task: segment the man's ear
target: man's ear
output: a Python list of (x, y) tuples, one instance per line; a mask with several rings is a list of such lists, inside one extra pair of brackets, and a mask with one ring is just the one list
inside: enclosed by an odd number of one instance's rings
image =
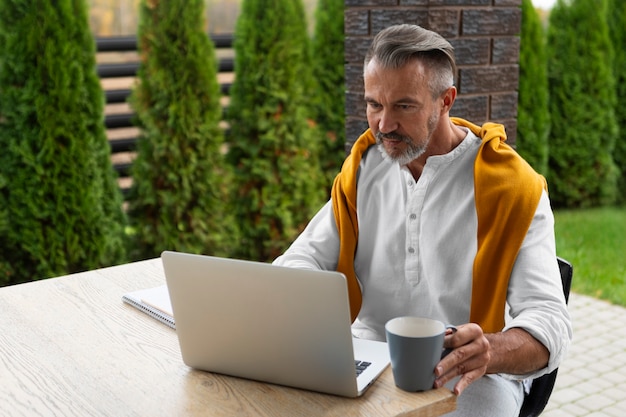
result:
[(442, 106), (441, 113), (449, 113), (455, 101), (457, 94), (456, 86), (452, 86), (445, 90), (441, 97), (442, 101)]

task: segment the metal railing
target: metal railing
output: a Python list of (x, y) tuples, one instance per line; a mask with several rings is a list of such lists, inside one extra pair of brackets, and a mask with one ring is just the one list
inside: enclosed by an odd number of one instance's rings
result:
[[(132, 156), (136, 149), (137, 131), (133, 122), (134, 114), (130, 106), (124, 106), (132, 92), (127, 80), (136, 77), (140, 64), (138, 56), (131, 53), (137, 51), (137, 36), (96, 37), (96, 49), (98, 54), (107, 53), (118, 53), (126, 57), (120, 62), (106, 62), (106, 60), (99, 60), (97, 67), (97, 72), (104, 85), (112, 85), (112, 87), (104, 87), (105, 100), (107, 105), (119, 105), (123, 110), (111, 111), (105, 111), (105, 125), (111, 149), (113, 164), (120, 178), (120, 187), (124, 193), (128, 189), (130, 182), (129, 173), (132, 162)], [(234, 36), (230, 34), (210, 34), (209, 36), (213, 42), (218, 53), (222, 50), (232, 50)], [(234, 74), (234, 53), (229, 54), (219, 54), (218, 74)], [(232, 83), (228, 81), (220, 81), (221, 94), (227, 96)], [(127, 81), (116, 84), (116, 79)], [(124, 85), (121, 89), (117, 84)]]

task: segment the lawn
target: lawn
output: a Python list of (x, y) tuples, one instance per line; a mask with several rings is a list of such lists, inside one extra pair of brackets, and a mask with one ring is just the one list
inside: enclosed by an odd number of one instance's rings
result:
[(619, 305), (626, 306), (626, 207), (600, 208), (578, 210), (555, 210), (555, 227), (557, 254), (571, 262), (574, 268), (572, 291), (603, 299)]

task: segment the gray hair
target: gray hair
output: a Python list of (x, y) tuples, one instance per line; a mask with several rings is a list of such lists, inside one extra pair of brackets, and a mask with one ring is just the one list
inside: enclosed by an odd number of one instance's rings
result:
[(366, 54), (364, 63), (365, 67), (373, 58), (385, 68), (400, 68), (412, 59), (419, 59), (430, 71), (432, 76), (429, 81), (429, 87), (434, 97), (438, 96), (449, 87), (453, 86), (456, 69), (454, 50), (450, 43), (439, 34), (416, 25), (402, 24), (389, 27), (378, 33), (373, 40), (369, 49)]

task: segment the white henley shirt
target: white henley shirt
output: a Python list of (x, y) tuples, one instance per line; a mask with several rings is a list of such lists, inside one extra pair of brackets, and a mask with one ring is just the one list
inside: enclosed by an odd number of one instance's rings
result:
[[(417, 183), (407, 168), (384, 159), (376, 146), (370, 147), (361, 160), (358, 176), (357, 209), (359, 231), (355, 263), (355, 271), (361, 285), (363, 300), (360, 312), (352, 327), (355, 337), (385, 341), (384, 325), (389, 319), (404, 315), (428, 317), (452, 324), (461, 324), (469, 321), (472, 286), (472, 267), (477, 248), (477, 219), (474, 197), (474, 162), (481, 140), (468, 130), (466, 138), (448, 154), (429, 157)], [(556, 256), (554, 233), (554, 220), (548, 197), (544, 191), (516, 260), (510, 279), (507, 298), (506, 329), (513, 327), (523, 328), (546, 346), (550, 353), (548, 367), (530, 374), (512, 377), (516, 379), (531, 378), (550, 372), (558, 366), (567, 349), (572, 336), (570, 320), (564, 298)], [(303, 232), (285, 253), (273, 262), (278, 265), (300, 268), (336, 270), (339, 250), (339, 239), (331, 203), (329, 201), (314, 217)]]

